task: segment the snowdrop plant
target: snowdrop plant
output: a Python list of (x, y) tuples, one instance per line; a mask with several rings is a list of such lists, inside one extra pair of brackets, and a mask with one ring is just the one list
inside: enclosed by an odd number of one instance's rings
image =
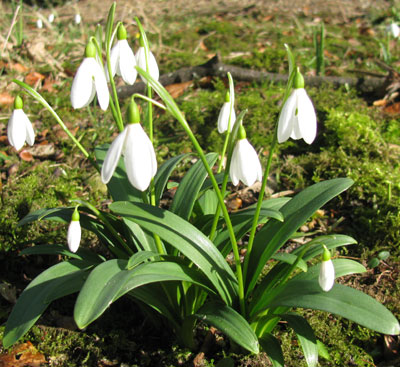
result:
[(35, 134), (31, 123), (29, 119), (23, 110), (23, 102), (20, 96), (17, 96), (14, 101), (14, 109), (8, 123), (7, 130), (8, 141), (16, 150), (20, 150), (26, 142), (32, 146), (35, 140)]
[[(326, 203), (347, 189), (352, 183), (351, 179), (343, 178), (320, 182), (305, 189), (292, 197), (264, 198), (274, 149), (278, 140), (277, 127), (263, 175), (256, 153), (246, 140), (242, 124), (246, 111), (239, 113), (231, 131), (227, 130), (226, 166), (216, 176), (214, 170), (219, 154), (203, 150), (184, 115), (168, 92), (150, 72), (149, 57), (144, 68), (137, 66), (137, 71), (147, 84), (147, 96), (134, 95), (164, 110), (175, 118), (192, 143), (194, 153), (175, 156), (167, 160), (157, 170), (152, 133), (152, 108), (147, 108), (144, 127), (148, 132), (147, 136), (140, 124), (140, 111), (132, 99), (126, 119), (122, 118), (111, 70), (110, 57), (115, 8), (113, 3), (108, 16), (105, 35), (105, 50), (110, 78), (110, 109), (119, 133), (114, 142), (96, 148), (93, 153), (87, 152), (73, 136), (69, 135), (83, 154), (101, 174), (112, 200), (107, 211), (82, 200), (74, 200), (79, 206), (79, 222), (83, 229), (93, 232), (111, 254), (107, 259), (79, 245), (75, 254), (76, 236), (71, 242), (72, 248), (66, 249), (65, 245), (37, 245), (23, 250), (23, 254), (61, 254), (68, 258), (38, 275), (21, 294), (10, 315), (5, 328), (3, 346), (9, 347), (23, 336), (38, 319), (52, 300), (77, 292), (73, 318), (80, 329), (84, 328), (103, 314), (112, 303), (125, 295), (148, 307), (146, 315), (162, 314), (162, 327), (170, 327), (181, 344), (195, 349), (194, 331), (198, 321), (213, 325), (244, 350), (253, 353), (265, 351), (275, 366), (284, 365), (283, 356), (279, 341), (274, 335), (274, 328), (282, 320), (296, 332), (308, 366), (316, 366), (318, 359), (317, 339), (306, 319), (292, 310), (299, 307), (321, 310), (338, 315), (385, 334), (400, 334), (400, 326), (396, 318), (376, 300), (355, 289), (334, 283), (328, 293), (319, 286), (320, 265), (311, 261), (323, 253), (323, 245), (330, 250), (356, 243), (351, 237), (335, 234), (320, 235), (292, 250), (281, 251), (313, 214)], [(237, 212), (230, 212), (225, 203), (230, 171), (232, 181), (241, 180), (246, 185), (263, 178), (257, 203)], [(168, 208), (161, 208), (160, 202), (172, 172), (189, 155), (198, 159), (185, 173)], [(44, 209), (29, 214), (21, 220), (20, 226), (38, 220), (52, 220), (68, 224), (77, 210), (75, 205), (71, 207)], [(350, 259), (333, 259), (336, 277), (366, 271), (362, 265)], [(22, 82), (15, 81), (48, 110), (62, 127), (66, 129), (60, 117), (38, 93)], [(289, 98), (297, 70), (292, 59), (289, 81), (285, 93), (284, 101)], [(148, 49), (147, 39), (140, 22), (136, 19), (144, 48)], [(248, 246), (243, 259), (240, 255), (239, 240)], [(232, 76), (228, 74), (230, 99), (234, 97)], [(157, 103), (150, 97), (154, 91), (164, 104)], [(243, 167), (243, 157), (252, 162), (248, 170)], [(98, 55), (103, 55), (97, 42)], [(233, 258), (233, 264), (227, 262), (227, 258)]]
[(75, 209), (72, 214), (71, 221), (68, 228), (67, 239), (68, 246), (69, 250), (73, 253), (77, 252), (78, 249), (80, 244), (81, 238), (81, 233), (80, 218), (78, 210), (78, 207), (75, 207)]

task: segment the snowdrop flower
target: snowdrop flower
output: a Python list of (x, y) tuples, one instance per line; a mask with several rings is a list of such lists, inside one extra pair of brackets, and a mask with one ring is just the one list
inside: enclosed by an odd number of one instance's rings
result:
[[(220, 111), (218, 119), (218, 133), (222, 133), (228, 130), (228, 124), (230, 127), (231, 132), (236, 119), (236, 115), (234, 109), (234, 107), (230, 101), (230, 96), (228, 91), (226, 95), (225, 101)], [(230, 119), (230, 126), (229, 124), (229, 117)]]
[(238, 139), (232, 154), (232, 157), (230, 167), (230, 175), (233, 185), (237, 185), (241, 181), (247, 186), (251, 186), (257, 181), (262, 181), (262, 171), (260, 162), (256, 151), (246, 138), (246, 133), (242, 125), (240, 125), (238, 133)]
[(304, 79), (299, 70), (297, 70), (294, 82), (294, 89), (289, 97), (286, 101), (279, 117), (277, 133), (277, 138), (279, 143), (285, 142), (290, 137), (297, 140), (303, 138), (306, 143), (311, 144), (314, 140), (316, 136), (317, 128), (316, 114), (313, 105), (304, 88)]
[(29, 119), (22, 109), (23, 107), (23, 102), (21, 98), (17, 96), (14, 101), (14, 110), (9, 120), (7, 128), (7, 134), (9, 143), (17, 150), (21, 149), (26, 141), (29, 145), (33, 146), (35, 139), (35, 134), (31, 123)]
[[(148, 50), (147, 64), (146, 61), (146, 54), (144, 44), (142, 37), (140, 39), (140, 46), (135, 56), (137, 65), (142, 69), (148, 72), (152, 78), (158, 81), (159, 77), (159, 71), (157, 63), (155, 58), (152, 52)], [(143, 82), (147, 83), (147, 81), (141, 76)]]
[(74, 18), (74, 21), (76, 25), (79, 25), (80, 24), (82, 19), (81, 20), (81, 15), (78, 13), (77, 13)]
[(78, 249), (80, 244), (81, 238), (81, 228), (79, 219), (80, 219), (78, 208), (76, 207), (72, 215), (71, 221), (68, 228), (67, 239), (68, 247), (71, 252), (75, 253)]
[(76, 109), (88, 106), (97, 92), (97, 95), (99, 104), (102, 110), (106, 110), (109, 103), (109, 93), (106, 78), (103, 70), (99, 62), (95, 60), (96, 54), (96, 49), (93, 43), (90, 40), (85, 51), (85, 57), (78, 69), (73, 81), (70, 96), (72, 107)]
[(43, 21), (41, 19), (37, 19), (36, 24), (36, 25), (38, 29), (42, 29), (43, 27)]
[(335, 278), (335, 271), (333, 263), (331, 259), (331, 255), (329, 250), (327, 249), (325, 245), (324, 246), (324, 250), (322, 256), (322, 261), (320, 266), (319, 283), (319, 284), (323, 291), (328, 292), (333, 287)]
[[(129, 45), (127, 41), (127, 33), (125, 28), (121, 23), (118, 28), (117, 35), (118, 40), (111, 50), (110, 55), (110, 60), (112, 76), (116, 74), (122, 77), (122, 78), (126, 84), (133, 85), (137, 77), (136, 64), (136, 60), (134, 54)], [(106, 74), (108, 77), (108, 70), (106, 65)]]
[(155, 175), (157, 170), (157, 161), (152, 143), (140, 124), (140, 116), (138, 107), (133, 99), (129, 106), (127, 115), (128, 119), (128, 123), (124, 130), (118, 135), (109, 148), (104, 161), (101, 172), (101, 178), (103, 183), (107, 184), (110, 180), (118, 164), (121, 155), (123, 155), (126, 170), (130, 183), (137, 189), (144, 192), (149, 186), (152, 179)]
[(386, 29), (387, 33), (388, 33), (395, 38), (398, 38), (400, 34), (400, 30), (399, 26), (395, 23), (390, 23), (392, 24), (388, 25)]
[(53, 23), (55, 18), (55, 16), (52, 12), (50, 15), (49, 13), (48, 19), (49, 23)]

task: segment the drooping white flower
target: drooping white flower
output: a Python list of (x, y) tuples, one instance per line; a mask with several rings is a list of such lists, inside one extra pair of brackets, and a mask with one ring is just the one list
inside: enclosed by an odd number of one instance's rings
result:
[(331, 257), (329, 250), (324, 246), (324, 251), (322, 255), (322, 261), (320, 265), (319, 282), (320, 287), (323, 291), (327, 292), (331, 290), (334, 284), (335, 276), (335, 271), (333, 263), (330, 257)]
[(50, 13), (52, 14), (49, 14), (48, 19), (49, 23), (53, 23), (55, 18), (55, 17), (54, 13)]
[[(130, 85), (134, 84), (137, 76), (136, 63), (136, 59), (134, 54), (130, 47), (126, 38), (127, 36), (125, 28), (121, 23), (118, 28), (117, 35), (117, 41), (111, 50), (110, 55), (110, 64), (113, 77), (116, 74), (122, 77), (125, 83)], [(108, 70), (106, 66), (106, 75), (108, 75)]]
[(18, 95), (14, 102), (14, 110), (9, 120), (7, 128), (7, 134), (9, 143), (17, 150), (20, 150), (23, 146), (25, 142), (32, 146), (35, 140), (35, 134), (31, 123), (29, 119), (22, 109), (23, 105), (22, 99)]
[(77, 13), (74, 18), (74, 21), (76, 25), (79, 25), (80, 24), (82, 19), (80, 14), (78, 13)]
[[(142, 69), (148, 72), (152, 78), (158, 81), (159, 77), (159, 70), (157, 62), (153, 54), (150, 50), (148, 51), (147, 64), (146, 63), (146, 54), (145, 49), (142, 38), (140, 40), (140, 46), (135, 56), (137, 65)], [(147, 83), (147, 81), (141, 76), (143, 82)]]
[(93, 99), (96, 93), (100, 107), (104, 110), (108, 109), (109, 99), (109, 93), (105, 74), (101, 66), (95, 58), (96, 54), (96, 49), (92, 42), (89, 42), (86, 48), (85, 54), (86, 56), (79, 67), (73, 81), (70, 96), (72, 107), (76, 109), (88, 106)]
[(128, 119), (128, 123), (124, 130), (118, 135), (109, 148), (102, 166), (101, 175), (102, 182), (106, 184), (109, 182), (118, 164), (121, 154), (124, 156), (124, 162), (128, 178), (133, 187), (141, 191), (145, 191), (149, 187), (151, 180), (155, 175), (157, 170), (157, 161), (152, 143), (139, 122), (140, 115), (136, 104), (134, 101), (129, 107), (130, 110), (136, 110), (130, 115), (134, 117)]
[(37, 19), (36, 23), (36, 27), (39, 29), (42, 29), (43, 27), (43, 21), (41, 19)]
[(311, 101), (304, 88), (304, 80), (299, 71), (297, 71), (294, 83), (295, 88), (285, 103), (279, 117), (277, 133), (277, 138), (279, 143), (285, 142), (290, 137), (295, 140), (303, 138), (306, 143), (310, 144), (315, 140), (317, 129), (317, 123), (315, 110)]
[[(220, 111), (218, 119), (218, 132), (221, 133), (226, 132), (228, 128), (228, 124), (230, 127), (230, 131), (232, 131), (233, 126), (236, 120), (236, 116), (234, 108), (230, 100), (229, 92), (227, 92), (225, 101)], [(230, 118), (230, 126), (229, 123), (229, 116)]]
[(238, 139), (233, 151), (230, 167), (230, 175), (232, 183), (236, 186), (241, 181), (247, 186), (251, 186), (257, 181), (262, 181), (262, 168), (257, 154), (252, 145), (248, 142), (243, 126), (239, 126)]
[(71, 252), (75, 253), (78, 249), (80, 244), (81, 238), (81, 228), (79, 219), (80, 219), (79, 213), (77, 208), (76, 207), (72, 215), (71, 221), (68, 228), (67, 239), (68, 247)]
[(400, 34), (400, 27), (395, 23), (391, 23), (391, 24), (387, 26), (386, 30), (389, 34), (395, 38), (398, 38)]

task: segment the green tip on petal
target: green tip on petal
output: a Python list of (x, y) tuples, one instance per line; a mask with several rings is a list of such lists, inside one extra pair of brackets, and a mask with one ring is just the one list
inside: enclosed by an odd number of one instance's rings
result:
[(78, 206), (76, 207), (75, 208), (71, 218), (71, 221), (78, 221), (80, 220), (80, 216), (78, 210)]
[(300, 68), (297, 68), (295, 77), (294, 81), (294, 85), (293, 83), (295, 89), (304, 88), (304, 78), (299, 69)]
[(125, 40), (127, 37), (127, 33), (126, 29), (122, 23), (120, 23), (120, 24), (117, 31), (117, 39), (120, 40)]
[(22, 109), (23, 107), (23, 102), (22, 98), (18, 95), (17, 95), (14, 101), (14, 109)]
[(230, 95), (228, 91), (227, 90), (225, 97), (225, 102), (230, 102)]
[(241, 124), (239, 128), (237, 136), (238, 140), (246, 139), (246, 132), (242, 124)]
[(322, 257), (322, 261), (329, 261), (331, 258), (331, 254), (327, 247), (324, 244), (323, 246), (323, 250)]
[(96, 48), (93, 42), (91, 41), (89, 41), (85, 49), (85, 57), (93, 57), (93, 59), (96, 55)]
[(132, 98), (131, 102), (128, 107), (127, 114), (127, 121), (132, 124), (135, 123), (140, 123), (140, 112), (138, 107), (133, 98)]

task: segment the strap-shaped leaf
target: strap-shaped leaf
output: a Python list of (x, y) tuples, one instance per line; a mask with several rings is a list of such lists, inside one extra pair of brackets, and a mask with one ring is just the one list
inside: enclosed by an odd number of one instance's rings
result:
[(287, 203), (280, 210), (284, 217), (284, 222), (278, 222), (274, 220), (269, 221), (256, 235), (249, 261), (248, 274), (246, 275), (246, 295), (252, 291), (265, 264), (293, 234), (312, 214), (330, 200), (348, 188), (354, 182), (350, 179), (344, 178), (332, 179), (334, 180), (325, 181), (315, 184), (307, 188), (295, 196)]
[(18, 299), (7, 321), (3, 341), (3, 347), (8, 348), (22, 337), (35, 323), (51, 302), (56, 299), (77, 292), (82, 286), (87, 275), (86, 269), (91, 265), (86, 262), (72, 260), (59, 263), (51, 267), (40, 274), (27, 286)]
[(137, 223), (147, 231), (155, 233), (162, 239), (178, 250), (200, 268), (213, 285), (224, 302), (230, 305), (237, 296), (237, 281), (233, 272), (224, 258), (214, 245), (207, 237), (191, 224), (170, 211), (144, 204), (127, 202), (117, 202), (110, 205), (111, 210), (127, 219)]
[[(113, 175), (113, 176), (107, 185), (110, 194), (114, 201), (122, 200), (142, 202), (142, 192), (134, 188), (131, 184), (128, 179), (124, 162), (122, 155), (121, 157)], [(105, 144), (95, 148), (95, 152), (96, 160), (100, 168), (103, 164), (106, 154), (110, 145), (109, 144)]]
[(337, 284), (328, 292), (322, 291), (317, 281), (313, 280), (299, 280), (295, 279), (288, 282), (283, 291), (267, 306), (271, 308), (279, 306), (294, 307), (298, 307), (321, 310), (341, 316), (368, 328), (384, 334), (395, 335), (400, 334), (400, 326), (398, 321), (388, 309), (371, 297), (355, 289)]
[(195, 317), (217, 328), (241, 346), (251, 352), (257, 354), (259, 350), (258, 340), (256, 335), (247, 322), (240, 314), (228, 306), (217, 302), (209, 302), (202, 307), (196, 312)]
[(74, 311), (75, 321), (80, 328), (84, 328), (100, 316), (109, 306), (113, 302), (125, 294), (140, 286), (152, 283), (168, 281), (185, 281), (197, 284), (207, 288), (209, 292), (213, 292), (204, 283), (208, 283), (200, 272), (178, 263), (170, 262), (151, 262), (142, 264), (130, 269), (122, 268), (127, 265), (125, 261), (111, 260), (100, 265), (93, 270), (82, 288), (77, 300)]
[(313, 367), (317, 366), (318, 360), (318, 352), (317, 341), (313, 330), (309, 324), (306, 319), (299, 315), (292, 313), (287, 313), (289, 314), (282, 315), (282, 319), (287, 321), (289, 325), (295, 332), (300, 343), (302, 347), (305, 358), (308, 366)]
[[(279, 252), (281, 253), (277, 253), (271, 257), (272, 259), (287, 263), (291, 265), (294, 264), (297, 259), (297, 256), (290, 253), (285, 253)], [(307, 266), (306, 262), (302, 259), (300, 259), (297, 265), (297, 267), (301, 269), (303, 272), (307, 272), (308, 267)]]
[[(279, 279), (278, 275), (275, 279), (267, 278), (269, 273), (255, 289), (254, 296), (250, 304), (249, 313), (252, 316), (268, 307), (268, 305), (277, 295), (274, 291), (274, 287)], [(357, 273), (362, 273), (366, 271), (365, 267), (361, 264), (355, 261), (347, 259), (332, 259), (334, 265), (336, 278)], [(320, 263), (319, 263), (307, 269), (309, 271), (298, 274), (294, 279), (299, 280), (309, 280), (317, 284), (319, 275)]]
[[(200, 190), (207, 176), (207, 172), (202, 161), (198, 160), (188, 171), (183, 178), (175, 194), (171, 207), (171, 211), (183, 218), (187, 220), (189, 219), (193, 209), (194, 204), (197, 199)], [(218, 153), (209, 153), (205, 156), (210, 167), (214, 165), (218, 157)]]
[(175, 168), (182, 160), (190, 155), (190, 153), (185, 154), (181, 154), (173, 157), (169, 159), (161, 165), (158, 169), (154, 179), (155, 195), (157, 204), (162, 196), (162, 195), (169, 178), (172, 172)]
[(260, 345), (262, 348), (267, 354), (273, 366), (274, 367), (284, 367), (284, 359), (280, 343), (273, 335), (269, 333), (265, 333), (259, 340)]

